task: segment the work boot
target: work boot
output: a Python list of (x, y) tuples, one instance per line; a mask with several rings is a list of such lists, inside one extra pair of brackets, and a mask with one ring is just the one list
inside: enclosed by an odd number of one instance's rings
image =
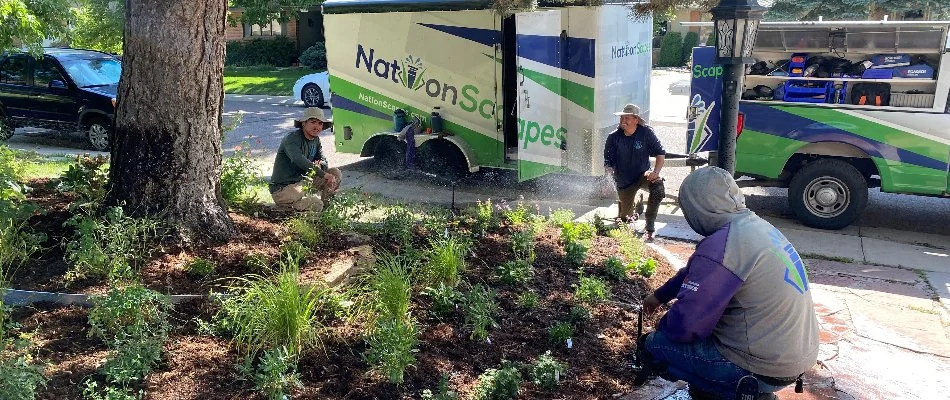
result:
[(653, 232), (646, 232), (643, 237), (645, 243), (653, 243), (655, 239), (655, 233)]

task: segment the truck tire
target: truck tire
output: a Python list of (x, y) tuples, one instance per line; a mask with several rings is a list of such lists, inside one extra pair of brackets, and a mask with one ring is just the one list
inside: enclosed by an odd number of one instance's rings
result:
[(417, 157), (420, 166), (423, 171), (433, 174), (441, 178), (453, 181), (457, 181), (465, 177), (468, 172), (468, 165), (463, 154), (455, 144), (443, 139), (431, 140), (423, 145), (419, 150)]
[(397, 171), (405, 168), (406, 148), (406, 143), (390, 136), (379, 138), (379, 142), (375, 145), (374, 154), (375, 167), (381, 171)]
[(789, 185), (788, 196), (789, 206), (799, 219), (807, 226), (817, 228), (834, 230), (843, 228), (854, 222), (865, 209), (868, 199), (868, 185), (862, 174), (852, 165), (839, 159), (821, 159), (805, 165), (792, 178)]

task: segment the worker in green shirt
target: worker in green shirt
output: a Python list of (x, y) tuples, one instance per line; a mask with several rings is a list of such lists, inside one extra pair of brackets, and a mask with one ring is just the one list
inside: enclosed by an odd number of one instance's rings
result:
[[(332, 126), (332, 119), (326, 117), (321, 108), (307, 108), (301, 118), (294, 122), (298, 129), (290, 133), (283, 139), (276, 155), (269, 189), (275, 204), (280, 207), (285, 207), (300, 211), (322, 211), (324, 204), (340, 187), (342, 172), (337, 168), (329, 168), (325, 155), (322, 151), (319, 134)], [(314, 177), (308, 192), (304, 180), (312, 172)], [(313, 196), (318, 191), (321, 198)]]

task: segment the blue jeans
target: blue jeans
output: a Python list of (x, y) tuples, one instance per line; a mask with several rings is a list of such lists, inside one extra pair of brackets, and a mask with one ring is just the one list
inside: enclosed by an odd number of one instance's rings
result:
[[(646, 340), (646, 349), (649, 364), (663, 378), (671, 381), (684, 380), (693, 387), (721, 399), (734, 400), (738, 383), (740, 379), (753, 373), (724, 358), (717, 348), (712, 337), (688, 343), (679, 343), (671, 341), (660, 331), (650, 333)], [(785, 386), (774, 386), (766, 384), (759, 379), (759, 393), (773, 393), (781, 389)]]

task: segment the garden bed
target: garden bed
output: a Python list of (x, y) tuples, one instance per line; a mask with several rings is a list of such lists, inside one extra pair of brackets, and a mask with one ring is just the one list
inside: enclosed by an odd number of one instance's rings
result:
[[(526, 375), (518, 398), (529, 399), (603, 399), (631, 392), (633, 379), (631, 362), (636, 340), (637, 316), (634, 305), (674, 274), (673, 267), (647, 247), (638, 245), (644, 257), (656, 259), (655, 272), (647, 278), (628, 270), (623, 279), (614, 280), (603, 266), (610, 257), (621, 257), (637, 239), (621, 242), (618, 235), (593, 237), (580, 267), (567, 260), (561, 227), (548, 223), (534, 234), (533, 278), (524, 283), (501, 283), (497, 268), (514, 259), (511, 236), (518, 229), (502, 217), (501, 223), (479, 232), (472, 221), (478, 222), (478, 215), (446, 226), (473, 239), (464, 259), (467, 266), (461, 275), (459, 287), (484, 286), (496, 291), (498, 310), (486, 340), (474, 340), (461, 307), (438, 317), (430, 311), (433, 299), (413, 289), (409, 312), (419, 324), (417, 352), (400, 385), (393, 384), (367, 360), (367, 321), (359, 318), (329, 318), (320, 345), (302, 352), (295, 368), (301, 385), (289, 391), (294, 399), (418, 399), (424, 389), (435, 389), (443, 375), (447, 377), (450, 389), (469, 399), (483, 373), (506, 360), (527, 365), (547, 351), (567, 367), (556, 388), (544, 390)], [(134, 387), (150, 399), (235, 399), (262, 398), (252, 378), (238, 369), (244, 358), (229, 336), (210, 329), (221, 304), (210, 299), (177, 304), (168, 316), (171, 327), (159, 365)], [(246, 256), (256, 253), (273, 262), (293, 235), (287, 224), (293, 215), (259, 212), (257, 216), (231, 213), (239, 234), (226, 243), (186, 249), (173, 245), (155, 244), (137, 272), (143, 286), (163, 294), (193, 294), (224, 293), (234, 277), (263, 272), (250, 266)], [(48, 304), (14, 308), (12, 319), (21, 325), (16, 331), (31, 335), (31, 354), (46, 363), (45, 374), (49, 381), (36, 397), (44, 399), (82, 399), (86, 381), (103, 382), (100, 370), (111, 349), (89, 333), (89, 309)], [(73, 265), (65, 255), (75, 228), (64, 225), (74, 213), (68, 206), (77, 199), (59, 191), (49, 182), (31, 182), (35, 189), (27, 198), (46, 212), (28, 219), (33, 230), (48, 235), (44, 249), (31, 257), (11, 278), (10, 288), (39, 291), (102, 294), (113, 288), (104, 278), (90, 277), (69, 282), (64, 278)], [(378, 253), (403, 251), (407, 245), (386, 232), (392, 222), (386, 221), (361, 226), (361, 236), (342, 231), (327, 231), (299, 265), (301, 284), (318, 285), (334, 264), (352, 255), (352, 247), (370, 244)], [(584, 275), (610, 283), (609, 299), (588, 303), (590, 318), (573, 321), (581, 268)], [(419, 222), (410, 231), (414, 249), (425, 249), (430, 239), (439, 236)], [(550, 341), (550, 330), (554, 321), (571, 321), (570, 345)], [(200, 277), (186, 272), (186, 266), (198, 257), (214, 265), (213, 271)], [(537, 306), (523, 306), (523, 293), (537, 293)], [(656, 315), (644, 320), (644, 326), (654, 326)], [(336, 290), (344, 294), (349, 287), (345, 284)]]

